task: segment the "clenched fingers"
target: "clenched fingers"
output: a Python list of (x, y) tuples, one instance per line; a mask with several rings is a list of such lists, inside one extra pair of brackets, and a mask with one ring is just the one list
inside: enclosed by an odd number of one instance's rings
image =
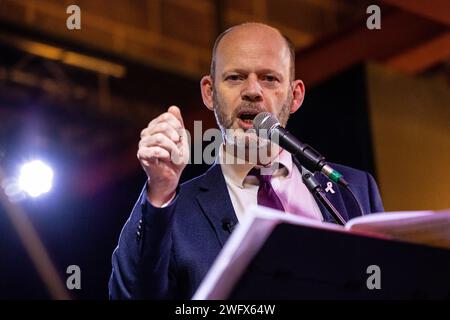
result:
[(140, 140), (139, 144), (139, 148), (144, 147), (150, 147), (157, 146), (162, 148), (166, 150), (171, 155), (179, 156), (181, 153), (181, 151), (174, 141), (173, 141), (163, 133), (158, 133), (148, 136), (146, 136)]
[(170, 124), (166, 122), (159, 122), (148, 127), (141, 131), (141, 138), (143, 138), (160, 133), (164, 134), (165, 135), (171, 139), (172, 141), (177, 142), (180, 140), (182, 134), (181, 130), (184, 130), (182, 129), (176, 129)]
[(150, 128), (154, 126), (159, 123), (167, 123), (171, 126), (176, 130), (184, 128), (181, 122), (172, 114), (168, 112), (166, 112), (151, 121), (150, 122), (146, 128)]
[(142, 161), (147, 162), (146, 165), (150, 163), (155, 159), (168, 160), (170, 159), (170, 155), (168, 151), (165, 149), (158, 146), (154, 146), (152, 147), (143, 147), (139, 148), (137, 156)]

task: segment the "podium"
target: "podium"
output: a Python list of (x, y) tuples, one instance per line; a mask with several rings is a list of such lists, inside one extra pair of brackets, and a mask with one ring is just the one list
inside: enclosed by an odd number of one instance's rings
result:
[[(450, 299), (450, 250), (441, 248), (404, 242), (390, 239), (384, 236), (347, 231), (343, 227), (308, 221), (302, 218), (285, 216), (266, 208), (253, 208), (251, 213), (252, 217), (244, 221), (232, 235), (192, 299), (378, 299)], [(379, 289), (373, 286), (374, 281), (378, 281)]]

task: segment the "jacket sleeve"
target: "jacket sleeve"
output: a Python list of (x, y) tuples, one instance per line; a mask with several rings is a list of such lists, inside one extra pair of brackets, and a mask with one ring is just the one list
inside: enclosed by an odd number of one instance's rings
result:
[(370, 212), (372, 213), (381, 212), (385, 211), (383, 206), (382, 201), (379, 190), (377, 184), (375, 180), (371, 174), (367, 173), (368, 184), (368, 188), (370, 207)]
[(146, 186), (142, 192), (120, 234), (118, 245), (112, 254), (112, 271), (109, 283), (109, 299), (168, 299), (172, 297), (176, 285), (173, 275), (173, 266), (171, 262), (172, 238), (172, 221), (179, 193), (177, 189), (177, 196), (166, 207), (158, 208), (151, 205), (146, 196)]

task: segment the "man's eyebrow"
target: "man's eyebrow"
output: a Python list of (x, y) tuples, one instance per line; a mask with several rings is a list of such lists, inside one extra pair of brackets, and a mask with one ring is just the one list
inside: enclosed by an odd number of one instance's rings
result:
[(235, 73), (246, 74), (249, 72), (243, 69), (235, 68), (232, 69), (226, 70), (223, 71), (222, 75), (225, 75), (231, 73)]
[(263, 69), (256, 72), (259, 74), (273, 74), (278, 77), (283, 78), (282, 74), (279, 72), (272, 69)]
[[(261, 69), (256, 71), (256, 72), (258, 75), (265, 74), (272, 74), (280, 78), (283, 78), (282, 74), (279, 72), (272, 69)], [(222, 76), (224, 76), (230, 73), (248, 74), (249, 72), (250, 71), (238, 68), (232, 68), (234, 69), (225, 70), (222, 74)]]

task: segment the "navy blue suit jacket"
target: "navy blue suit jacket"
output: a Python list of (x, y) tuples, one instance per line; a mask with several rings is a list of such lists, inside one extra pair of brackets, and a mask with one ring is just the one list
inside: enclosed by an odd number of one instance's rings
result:
[[(193, 295), (229, 236), (230, 232), (223, 225), (223, 219), (228, 218), (236, 224), (237, 220), (220, 165), (214, 164), (206, 173), (179, 186), (176, 198), (166, 208), (155, 208), (147, 200), (145, 187), (121, 233), (118, 245), (112, 256), (112, 272), (109, 284), (109, 293), (111, 299), (190, 299)], [(365, 213), (384, 211), (377, 186), (371, 175), (362, 171), (339, 165), (333, 166), (343, 174), (361, 203)], [(359, 211), (350, 194), (333, 183), (334, 194), (327, 193), (328, 198), (346, 220), (359, 216)], [(319, 202), (319, 206), (326, 221), (332, 221), (331, 216)], [(325, 188), (328, 181), (321, 173), (314, 175)]]

